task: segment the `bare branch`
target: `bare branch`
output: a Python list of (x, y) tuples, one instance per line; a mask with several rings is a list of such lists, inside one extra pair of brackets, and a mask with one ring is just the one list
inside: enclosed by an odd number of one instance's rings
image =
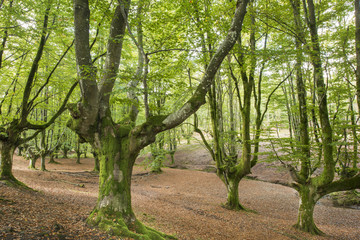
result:
[(106, 55), (107, 53), (107, 51), (105, 51), (105, 52), (97, 56), (92, 60), (92, 64), (93, 64), (100, 58)]

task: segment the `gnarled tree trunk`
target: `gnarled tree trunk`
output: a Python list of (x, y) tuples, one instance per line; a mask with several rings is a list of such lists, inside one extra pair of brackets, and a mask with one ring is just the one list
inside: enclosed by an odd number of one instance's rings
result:
[(5, 180), (16, 181), (16, 180), (12, 173), (12, 160), (15, 148), (17, 147), (8, 142), (1, 142), (1, 151), (0, 170), (0, 180)]
[(314, 222), (313, 215), (315, 205), (319, 198), (319, 194), (317, 194), (317, 190), (314, 188), (315, 187), (302, 185), (298, 190), (300, 196), (298, 214), (298, 218), (297, 222), (294, 227), (300, 230), (311, 233), (312, 234), (319, 235), (323, 234), (317, 227)]
[(239, 189), (238, 191), (239, 186), (239, 182), (240, 182), (242, 178), (240, 178), (235, 174), (229, 174), (225, 183), (225, 184), (227, 188), (227, 201), (225, 205), (225, 208), (233, 210), (247, 210), (240, 204), (239, 199)]

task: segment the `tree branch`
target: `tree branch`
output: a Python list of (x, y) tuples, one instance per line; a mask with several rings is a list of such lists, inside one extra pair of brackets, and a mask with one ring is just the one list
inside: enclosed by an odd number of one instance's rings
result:
[(235, 15), (232, 22), (230, 29), (225, 39), (215, 53), (211, 59), (204, 75), (193, 96), (177, 111), (171, 114), (162, 122), (164, 126), (163, 127), (162, 131), (175, 127), (181, 123), (191, 115), (198, 110), (198, 108), (206, 102), (205, 97), (212, 83), (216, 73), (221, 64), (223, 60), (227, 55), (233, 47), (239, 36), (241, 31), (242, 27), (243, 20), (245, 16), (247, 7), (249, 0), (242, 0), (236, 9)]
[(66, 106), (69, 99), (73, 91), (77, 85), (78, 83), (78, 81), (76, 81), (71, 87), (64, 100), (62, 104), (58, 110), (48, 122), (44, 124), (40, 125), (30, 124), (32, 123), (27, 122), (27, 125), (26, 125), (28, 129), (38, 130), (38, 129), (42, 130), (46, 128), (56, 121), (56, 119), (67, 109)]
[(41, 35), (40, 42), (37, 53), (34, 60), (30, 71), (28, 77), (24, 91), (22, 102), (21, 117), (21, 122), (24, 123), (27, 121), (26, 119), (29, 113), (28, 104), (28, 102), (31, 92), (35, 75), (38, 70), (39, 63), (42, 57), (43, 52), (45, 44), (46, 44), (46, 36), (48, 29), (47, 29), (49, 14), (51, 6), (49, 3), (46, 9), (43, 23), (43, 27)]
[[(250, 0), (238, 0), (238, 2), (234, 16), (229, 30), (225, 38), (211, 59), (203, 77), (194, 94), (180, 109), (166, 116), (157, 116), (151, 117), (143, 124), (134, 128), (131, 133), (133, 141), (135, 141), (133, 148), (129, 151), (135, 152), (151, 143), (151, 142), (155, 141), (155, 135), (160, 132), (176, 127), (194, 113), (206, 102), (205, 98), (208, 91), (220, 66), (224, 59), (232, 49), (238, 38), (242, 29), (242, 25), (246, 12), (247, 6)], [(143, 135), (143, 139), (141, 141), (134, 140)]]
[(265, 109), (263, 113), (262, 114), (260, 121), (263, 122), (264, 117), (268, 110), (268, 106), (270, 102), (272, 96), (281, 85), (291, 76), (295, 68), (293, 68), (289, 74), (275, 87), (268, 97), (265, 107)]
[(333, 192), (343, 191), (355, 189), (360, 188), (360, 173), (359, 173), (353, 177), (344, 179), (341, 179), (333, 182), (327, 185), (318, 188), (319, 193), (323, 196), (329, 194)]
[(62, 61), (65, 56), (66, 56), (68, 52), (72, 47), (74, 43), (74, 39), (72, 42), (65, 51), (56, 64), (48, 76), (45, 82), (40, 88), (35, 95), (29, 102), (28, 105), (28, 109), (31, 109), (32, 106), (37, 97), (39, 96), (41, 92), (46, 86), (49, 83), (50, 79), (55, 71)]
[(100, 100), (101, 108), (101, 116), (105, 113), (109, 106), (110, 94), (113, 88), (117, 74), (119, 68), (122, 50), (122, 46), (126, 27), (128, 11), (129, 11), (129, 0), (120, 0), (115, 10), (113, 19), (111, 23), (110, 30), (109, 38), (107, 44), (107, 52), (104, 69), (104, 75), (99, 85)]

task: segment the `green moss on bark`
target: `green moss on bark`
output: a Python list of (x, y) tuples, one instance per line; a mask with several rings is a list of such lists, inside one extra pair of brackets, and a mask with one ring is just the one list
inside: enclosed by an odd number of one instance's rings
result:
[(131, 183), (132, 167), (136, 157), (129, 153), (129, 138), (125, 137), (120, 138), (113, 133), (109, 127), (100, 138), (101, 148), (96, 149), (100, 163), (100, 184), (98, 201), (96, 207), (89, 217), (87, 221), (90, 225), (95, 226), (111, 234), (123, 237), (128, 237), (134, 239), (167, 239), (171, 237), (147, 227), (140, 223), (136, 218), (132, 210), (131, 203), (131, 193), (130, 189)]
[(118, 213), (110, 212), (102, 210), (100, 211), (94, 210), (87, 220), (88, 225), (96, 226), (112, 235), (115, 235), (138, 240), (155, 240), (176, 239), (176, 237), (159, 232), (151, 228), (147, 227), (137, 220), (133, 214), (130, 221), (126, 222), (124, 221), (125, 217)]
[(15, 179), (15, 178), (12, 173), (12, 160), (15, 147), (11, 143), (7, 143), (3, 142), (1, 146), (1, 152), (0, 171), (0, 180), (11, 180)]
[(314, 187), (308, 186), (301, 186), (298, 191), (300, 195), (300, 201), (298, 213), (298, 218), (297, 223), (293, 226), (297, 229), (316, 235), (323, 235), (323, 232), (319, 229), (317, 227), (314, 222), (313, 215), (315, 205), (318, 199), (317, 200), (316, 194), (316, 190)]

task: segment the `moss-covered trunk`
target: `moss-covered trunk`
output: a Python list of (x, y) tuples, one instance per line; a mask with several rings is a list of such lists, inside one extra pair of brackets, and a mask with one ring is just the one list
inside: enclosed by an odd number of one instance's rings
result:
[(15, 178), (12, 173), (12, 160), (15, 148), (16, 148), (13, 144), (6, 142), (1, 142), (1, 152), (0, 171), (0, 180), (15, 180)]
[(97, 151), (92, 151), (92, 152), (94, 159), (94, 167), (93, 171), (96, 172), (100, 172), (100, 164), (98, 156), (96, 152)]
[(301, 186), (298, 190), (300, 197), (299, 201), (298, 218), (295, 228), (299, 229), (303, 231), (308, 232), (312, 234), (321, 235), (322, 233), (317, 227), (314, 222), (313, 215), (315, 205), (319, 197), (318, 196), (314, 187), (308, 186)]
[(49, 162), (47, 162), (51, 164), (55, 164), (59, 163), (55, 161), (55, 153), (52, 151), (49, 156), (50, 158), (49, 157)]
[(96, 206), (87, 220), (90, 225), (97, 226), (102, 229), (113, 234), (134, 239), (164, 239), (165, 235), (145, 226), (137, 220), (132, 209), (131, 200), (131, 178), (133, 165), (139, 152), (134, 153), (130, 152), (129, 147), (130, 140), (127, 136), (123, 137), (115, 134), (113, 126), (103, 127), (105, 133), (93, 144), (100, 163), (99, 186), (99, 193)]
[(241, 179), (239, 178), (234, 177), (232, 178), (228, 178), (226, 183), (225, 184), (227, 188), (227, 193), (228, 193), (227, 197), (227, 201), (225, 205), (225, 206), (227, 209), (236, 210), (245, 210), (245, 208), (240, 204), (239, 199), (239, 190), (238, 192), (239, 183)]
[(41, 156), (41, 166), (40, 170), (42, 171), (46, 171), (46, 161), (45, 163), (46, 159), (46, 154), (42, 153)]
[(30, 156), (32, 157), (30, 157), (29, 165), (29, 169), (36, 169), (36, 163), (37, 157)]
[(126, 140), (121, 141), (111, 136), (106, 139), (101, 139), (101, 147), (97, 150), (100, 162), (99, 196), (96, 207), (89, 218), (89, 222), (101, 226), (101, 221), (108, 219), (119, 219), (123, 218), (125, 225), (131, 224), (133, 218), (135, 219), (131, 206), (130, 184), (132, 168), (130, 162), (133, 160), (128, 156), (126, 146)]

